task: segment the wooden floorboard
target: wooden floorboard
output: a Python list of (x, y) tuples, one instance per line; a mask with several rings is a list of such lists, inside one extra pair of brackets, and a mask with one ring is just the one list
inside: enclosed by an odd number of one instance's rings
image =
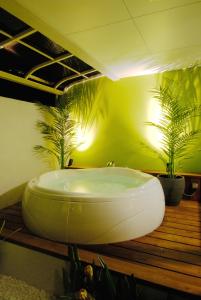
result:
[(169, 227), (165, 225), (161, 225), (160, 228), (161, 229), (158, 229), (159, 232), (168, 233), (177, 235), (185, 237), (195, 238), (196, 239), (200, 239), (200, 232), (193, 232), (185, 229), (181, 229)]
[(193, 233), (194, 232), (196, 232), (201, 233), (201, 229), (199, 225), (198, 227), (192, 225), (184, 224), (180, 224), (180, 223), (165, 221), (164, 219), (163, 224), (163, 225), (169, 228), (174, 228), (187, 230)]
[[(187, 200), (181, 202), (178, 207), (166, 207), (166, 211), (164, 220), (160, 227), (151, 233), (143, 237), (133, 240), (120, 243), (106, 245), (86, 246), (80, 246), (80, 257), (83, 261), (91, 263), (94, 259), (98, 263), (97, 256), (101, 255), (105, 261), (112, 270), (127, 274), (134, 274), (135, 277), (149, 282), (192, 294), (201, 296), (201, 206), (199, 202)], [(15, 243), (54, 255), (67, 256), (67, 245), (38, 237), (29, 232), (23, 222), (20, 203), (0, 211), (0, 220), (6, 220), (6, 224), (2, 234), (2, 236)]]
[(168, 215), (166, 216), (165, 216), (164, 220), (166, 221), (175, 222), (179, 224), (183, 224), (190, 225), (200, 228), (200, 221), (198, 220), (189, 220), (184, 217), (183, 218), (179, 218), (174, 216), (170, 216)]

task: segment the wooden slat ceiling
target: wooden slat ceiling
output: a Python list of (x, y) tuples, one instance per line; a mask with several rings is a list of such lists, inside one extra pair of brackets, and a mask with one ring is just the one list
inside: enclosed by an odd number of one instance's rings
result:
[(16, 82), (48, 92), (55, 94), (62, 94), (65, 89), (66, 88), (75, 83), (95, 77), (101, 76), (101, 73), (90, 66), (71, 53), (43, 35), (0, 7), (0, 78)]

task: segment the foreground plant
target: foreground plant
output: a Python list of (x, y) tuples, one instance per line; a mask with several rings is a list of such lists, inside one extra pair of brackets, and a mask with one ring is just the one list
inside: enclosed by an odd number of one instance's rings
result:
[(99, 256), (99, 260), (101, 267), (97, 267), (94, 263), (91, 265), (87, 265), (81, 262), (78, 255), (77, 247), (74, 245), (68, 247), (69, 252), (70, 268), (69, 272), (63, 269), (63, 281), (65, 289), (65, 295), (59, 297), (56, 299), (73, 300), (108, 300), (118, 300), (122, 299), (127, 300), (133, 300), (137, 299), (136, 282), (133, 276), (128, 276), (120, 274), (114, 274), (110, 272), (107, 266), (103, 260)]

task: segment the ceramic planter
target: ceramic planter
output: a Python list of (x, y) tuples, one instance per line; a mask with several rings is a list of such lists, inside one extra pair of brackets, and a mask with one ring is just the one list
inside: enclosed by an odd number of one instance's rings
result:
[(170, 205), (174, 206), (179, 205), (180, 201), (182, 198), (184, 192), (185, 186), (185, 180), (184, 176), (177, 176), (174, 178), (168, 178), (167, 175), (163, 175), (159, 174), (158, 177), (163, 188), (163, 189), (165, 196), (165, 201), (166, 205)]

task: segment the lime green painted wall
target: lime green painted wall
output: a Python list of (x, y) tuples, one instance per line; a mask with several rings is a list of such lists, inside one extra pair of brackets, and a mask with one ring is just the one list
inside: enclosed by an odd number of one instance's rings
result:
[[(158, 75), (149, 75), (147, 76), (126, 78), (118, 81), (111, 81), (105, 78), (102, 89), (102, 97), (98, 100), (104, 102), (105, 110), (105, 117), (98, 120), (95, 138), (92, 145), (86, 150), (82, 152), (76, 151), (72, 155), (75, 166), (92, 167), (99, 166), (97, 167), (106, 166), (107, 162), (111, 160), (115, 161), (116, 166), (126, 166), (143, 170), (165, 170), (164, 166), (160, 160), (150, 151), (146, 147), (142, 147), (141, 142), (148, 142), (146, 121), (149, 121), (149, 108), (152, 95), (151, 90), (156, 87), (158, 80)], [(181, 171), (190, 172), (201, 172), (201, 153), (196, 153), (192, 159), (185, 162)]]

